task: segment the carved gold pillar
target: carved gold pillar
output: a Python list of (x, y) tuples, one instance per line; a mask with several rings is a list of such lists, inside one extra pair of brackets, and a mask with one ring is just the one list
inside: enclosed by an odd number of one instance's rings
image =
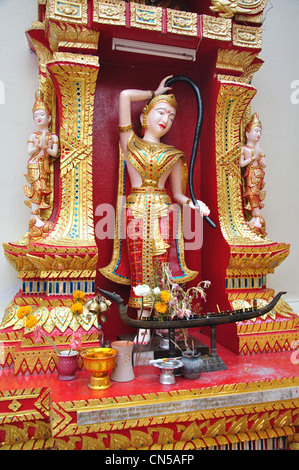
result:
[(96, 80), (99, 66), (97, 57), (75, 55), (55, 52), (53, 60), (49, 62), (47, 67), (54, 84), (56, 90), (60, 115), (60, 147), (61, 151), (60, 164), (60, 171), (61, 187), (59, 197), (59, 214), (54, 229), (47, 238), (42, 240), (40, 244), (45, 245), (82, 247), (82, 253), (94, 255), (96, 249), (93, 222), (92, 185), (92, 143), (93, 103)]
[[(288, 256), (290, 247), (288, 244), (275, 242), (266, 237), (256, 234), (249, 226), (245, 218), (242, 194), (242, 181), (239, 163), (245, 125), (249, 121), (251, 112), (250, 104), (256, 92), (255, 88), (250, 84), (253, 73), (260, 67), (261, 62), (253, 52), (219, 49), (218, 54), (217, 68), (223, 72), (217, 76), (220, 83), (217, 101), (215, 129), (216, 153), (217, 196), (220, 227), (223, 236), (229, 246), (230, 252), (229, 262), (226, 271), (226, 288), (229, 300), (233, 308), (251, 307), (253, 299), (257, 299), (259, 305), (263, 306), (273, 298), (274, 292), (266, 287), (266, 276), (274, 271), (277, 266)], [(273, 311), (268, 314), (266, 318), (261, 318), (246, 322), (237, 323), (237, 332), (239, 343), (239, 353), (246, 354), (290, 349), (292, 343), (296, 338), (296, 334), (298, 320), (287, 303), (281, 300)]]
[[(0, 339), (5, 343), (5, 363), (10, 366), (13, 362), (16, 373), (28, 373), (53, 371), (56, 366), (55, 354), (43, 339), (39, 345), (26, 336), (33, 332), (26, 324), (26, 318), (19, 318), (17, 314), (20, 306), (31, 306), (31, 312), (37, 320), (36, 326), (41, 328), (46, 336), (53, 334), (57, 345), (68, 346), (74, 332), (81, 332), (82, 347), (98, 345), (99, 331), (98, 316), (83, 307), (83, 312), (77, 316), (71, 309), (73, 302), (72, 294), (77, 290), (84, 291), (86, 301), (94, 295), (98, 251), (95, 239), (93, 215), (93, 178), (92, 171), (94, 98), (100, 58), (91, 55), (97, 48), (99, 33), (87, 30), (87, 1), (75, 2), (72, 9), (67, 3), (52, 1), (47, 2), (44, 22), (33, 22), (32, 28), (26, 32), (30, 47), (37, 55), (39, 67), (39, 86), (52, 113), (52, 129), (59, 135), (59, 161), (55, 162), (57, 188), (52, 202), (54, 213), (42, 214), (45, 218), (51, 217), (53, 229), (41, 239), (29, 239), (27, 232), (19, 241), (4, 243), (5, 255), (18, 272), (18, 277), (22, 279), (22, 289), (8, 305), (0, 327)], [(54, 190), (54, 173), (51, 180)]]

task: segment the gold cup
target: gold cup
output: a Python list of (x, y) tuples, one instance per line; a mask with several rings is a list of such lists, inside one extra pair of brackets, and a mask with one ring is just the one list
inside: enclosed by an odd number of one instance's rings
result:
[(112, 348), (94, 348), (88, 349), (82, 352), (81, 355), (83, 359), (85, 369), (91, 372), (91, 378), (88, 387), (94, 390), (100, 390), (108, 388), (111, 386), (109, 372), (111, 372), (115, 366), (118, 351)]

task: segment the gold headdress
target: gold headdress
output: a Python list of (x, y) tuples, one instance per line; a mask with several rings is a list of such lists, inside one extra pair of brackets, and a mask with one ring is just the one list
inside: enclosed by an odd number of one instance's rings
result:
[(254, 127), (258, 127), (261, 129), (262, 129), (262, 125), (258, 115), (257, 113), (254, 113), (251, 118), (251, 119), (247, 125), (246, 124), (245, 131), (246, 133), (251, 132)]
[(37, 90), (35, 94), (35, 98), (36, 100), (32, 109), (33, 115), (36, 110), (43, 110), (47, 113), (48, 117), (50, 115), (50, 111), (46, 104), (45, 103), (43, 97), (43, 93), (39, 90)]
[(144, 116), (143, 120), (142, 125), (143, 128), (147, 128), (147, 116), (149, 113), (158, 102), (165, 102), (169, 104), (170, 106), (174, 107), (177, 112), (178, 106), (178, 104), (174, 95), (173, 94), (169, 95), (165, 94), (160, 94), (151, 99), (144, 107), (142, 112)]

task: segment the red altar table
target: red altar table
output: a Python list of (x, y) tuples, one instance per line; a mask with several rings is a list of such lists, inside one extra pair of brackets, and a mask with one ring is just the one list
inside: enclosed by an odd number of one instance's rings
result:
[[(58, 373), (18, 376), (7, 368), (0, 373), (0, 387), (1, 449), (129, 450), (146, 449), (153, 451), (167, 450), (222, 449), (282, 449), (298, 447), (299, 399), (298, 355), (296, 351), (243, 356), (237, 355), (218, 345), (218, 353), (227, 366), (227, 370), (212, 372), (203, 372), (197, 380), (191, 381), (178, 376), (174, 385), (162, 385), (159, 381), (159, 370), (150, 365), (134, 367), (135, 380), (125, 383), (112, 382), (110, 389), (98, 391), (88, 389), (90, 373), (85, 370), (78, 371), (76, 380), (65, 382), (59, 380)], [(196, 332), (195, 336), (206, 342), (206, 337)]]

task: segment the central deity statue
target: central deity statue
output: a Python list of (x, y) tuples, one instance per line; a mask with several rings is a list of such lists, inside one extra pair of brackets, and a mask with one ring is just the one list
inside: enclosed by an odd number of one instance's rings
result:
[[(123, 243), (119, 240), (114, 240), (114, 253), (111, 263), (99, 271), (106, 277), (119, 283), (132, 285), (128, 305), (137, 309), (139, 316), (143, 307), (142, 317), (148, 316), (153, 303), (151, 295), (141, 297), (136, 286), (147, 285), (154, 289), (156, 269), (159, 264), (169, 263), (176, 283), (184, 283), (195, 278), (198, 272), (187, 269), (185, 263), (181, 216), (183, 211), (179, 211), (178, 231), (174, 228), (173, 219), (178, 214), (172, 207), (188, 205), (195, 210), (193, 203), (185, 194), (187, 175), (187, 166), (185, 154), (173, 146), (159, 142), (173, 125), (178, 109), (177, 101), (173, 94), (166, 94), (172, 89), (164, 84), (169, 77), (165, 77), (155, 91), (130, 89), (121, 91), (119, 103), (119, 122), (121, 157), (124, 161), (125, 171), (129, 177), (131, 187), (130, 192), (125, 201), (126, 217), (126, 232), (127, 252), (129, 263), (129, 279), (124, 273), (122, 259)], [(133, 130), (131, 118), (131, 102), (150, 100), (143, 108), (140, 118), (143, 131), (143, 138), (138, 137)], [(209, 208), (202, 202), (198, 200), (201, 216), (209, 215)], [(120, 171), (119, 196), (125, 194), (120, 192), (124, 184), (125, 176)], [(165, 186), (168, 179), (175, 204), (173, 205)], [(149, 335), (148, 329), (147, 333), (141, 330), (140, 335)], [(145, 337), (142, 342), (146, 344), (149, 338)]]

